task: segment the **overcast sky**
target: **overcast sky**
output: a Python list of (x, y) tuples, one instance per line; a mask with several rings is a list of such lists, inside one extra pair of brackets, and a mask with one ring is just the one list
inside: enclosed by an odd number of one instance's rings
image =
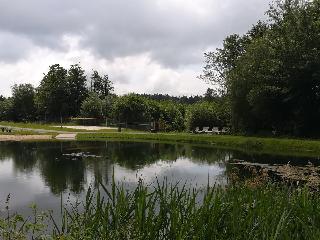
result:
[(264, 17), (264, 13), (268, 8), (268, 0), (89, 0), (0, 0), (0, 94), (10, 95), (12, 84), (30, 83), (37, 87), (43, 75), (48, 69), (49, 65), (58, 63), (66, 67), (79, 62), (89, 75), (92, 69), (96, 69), (103, 74), (108, 74), (115, 84), (116, 92), (120, 94), (129, 92), (150, 93), (166, 93), (176, 95), (203, 94), (208, 86), (197, 78), (203, 65), (203, 53), (219, 46), (227, 35), (234, 33), (244, 33), (258, 20)]

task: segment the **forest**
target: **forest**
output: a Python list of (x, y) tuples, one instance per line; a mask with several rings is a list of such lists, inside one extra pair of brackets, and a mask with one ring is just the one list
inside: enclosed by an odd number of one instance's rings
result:
[(317, 137), (320, 133), (320, 128), (318, 124), (320, 119), (320, 11), (320, 1), (276, 1), (267, 12), (267, 20), (260, 21), (256, 24), (244, 35), (235, 34), (227, 37), (223, 43), (223, 47), (214, 51), (205, 54), (206, 64), (201, 78), (218, 86), (220, 91), (230, 101), (231, 117), (231, 124), (235, 132), (254, 134), (273, 131), (280, 135), (286, 135), (308, 137)]
[[(5, 121), (28, 122), (66, 122), (75, 117), (88, 118), (94, 118), (105, 124), (106, 117), (109, 123), (118, 124), (133, 125), (146, 124), (152, 122), (160, 122), (163, 131), (182, 131), (188, 129), (192, 130), (197, 126), (207, 125), (212, 127), (213, 125), (222, 126), (227, 125), (228, 118), (228, 111), (221, 96), (216, 95), (212, 89), (208, 88), (207, 92), (202, 96), (188, 96), (176, 97), (159, 94), (138, 94), (132, 93), (121, 96), (115, 95), (113, 83), (107, 75), (101, 76), (98, 72), (94, 70), (88, 79), (80, 64), (72, 65), (68, 70), (57, 64), (49, 66), (49, 71), (44, 76), (37, 89), (30, 84), (13, 85), (12, 90), (12, 97), (7, 98), (1, 97), (0, 104), (0, 120)], [(223, 115), (224, 119), (220, 119)]]

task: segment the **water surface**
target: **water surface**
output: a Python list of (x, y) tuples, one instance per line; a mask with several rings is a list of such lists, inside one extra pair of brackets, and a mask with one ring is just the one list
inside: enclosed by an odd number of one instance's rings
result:
[(217, 184), (224, 185), (228, 184), (228, 176), (238, 167), (229, 163), (237, 159), (254, 162), (273, 164), (285, 164), (289, 162), (293, 164), (305, 164), (310, 161), (317, 163), (318, 159), (309, 159), (263, 155), (250, 155), (239, 152), (218, 149), (211, 146), (195, 146), (187, 144), (174, 144), (130, 142), (112, 142), (0, 142), (0, 206), (3, 210), (6, 198), (10, 193), (10, 208), (14, 211), (25, 211), (26, 207), (32, 203), (36, 203), (39, 208), (56, 210), (60, 209), (60, 201), (82, 199), (89, 186), (96, 187), (101, 182), (109, 186), (114, 172), (115, 181), (123, 184), (128, 188), (134, 187), (141, 178), (144, 183), (152, 187), (165, 180), (171, 183), (179, 182), (193, 188), (204, 188), (209, 183), (210, 185)]

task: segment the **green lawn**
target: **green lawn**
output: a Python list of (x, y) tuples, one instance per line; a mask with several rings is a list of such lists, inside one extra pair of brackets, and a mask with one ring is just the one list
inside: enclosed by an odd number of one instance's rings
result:
[(80, 133), (77, 137), (78, 140), (87, 141), (95, 141), (111, 139), (116, 140), (136, 141), (136, 140), (159, 141), (165, 142), (184, 143), (203, 144), (207, 144), (218, 147), (244, 151), (249, 152), (264, 153), (293, 156), (305, 156), (316, 157), (320, 156), (320, 141), (314, 140), (303, 140), (293, 139), (273, 138), (251, 137), (239, 136), (217, 135), (190, 134), (188, 133), (159, 133), (155, 134), (149, 133), (102, 133), (90, 134)]

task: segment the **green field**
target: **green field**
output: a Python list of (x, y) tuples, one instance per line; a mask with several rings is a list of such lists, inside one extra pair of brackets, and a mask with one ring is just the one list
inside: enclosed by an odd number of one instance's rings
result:
[(204, 144), (218, 147), (257, 153), (264, 153), (285, 155), (292, 156), (307, 156), (316, 157), (320, 156), (320, 141), (314, 140), (301, 140), (295, 139), (273, 138), (252, 137), (240, 136), (218, 135), (191, 134), (187, 133), (159, 133), (155, 134), (147, 133), (102, 133), (90, 134), (80, 133), (77, 137), (78, 140), (85, 141), (93, 141), (116, 140), (137, 141), (135, 140), (150, 141), (157, 141), (179, 143), (183, 143)]

